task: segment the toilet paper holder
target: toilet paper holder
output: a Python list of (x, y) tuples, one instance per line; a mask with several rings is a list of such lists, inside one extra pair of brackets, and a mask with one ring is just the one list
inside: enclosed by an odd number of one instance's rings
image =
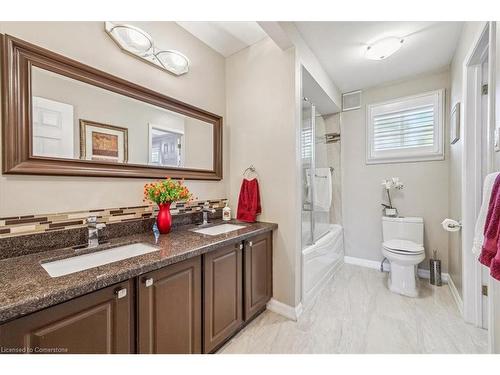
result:
[(452, 219), (446, 219), (441, 223), (444, 229), (450, 231), (457, 231), (461, 229), (462, 228), (462, 224), (461, 221), (457, 221)]

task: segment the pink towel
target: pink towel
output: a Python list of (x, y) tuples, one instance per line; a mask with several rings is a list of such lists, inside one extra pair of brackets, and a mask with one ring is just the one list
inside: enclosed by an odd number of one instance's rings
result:
[(498, 175), (495, 180), (492, 190), (484, 229), (484, 239), (481, 254), (478, 260), (484, 265), (490, 267), (490, 272), (491, 276), (500, 281), (500, 250), (499, 252), (500, 243), (500, 175)]

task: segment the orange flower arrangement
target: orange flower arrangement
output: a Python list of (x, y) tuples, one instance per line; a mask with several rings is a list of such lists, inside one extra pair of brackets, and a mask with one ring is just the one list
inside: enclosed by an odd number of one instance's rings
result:
[(175, 181), (166, 176), (165, 180), (161, 180), (154, 183), (146, 184), (144, 187), (144, 200), (150, 201), (160, 205), (160, 204), (169, 203), (177, 201), (188, 201), (192, 199), (192, 194), (182, 181)]

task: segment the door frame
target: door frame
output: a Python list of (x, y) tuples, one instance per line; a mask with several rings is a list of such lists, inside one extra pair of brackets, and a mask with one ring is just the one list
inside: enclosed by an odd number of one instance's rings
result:
[[(461, 199), (462, 215), (462, 250), (463, 304), (463, 316), (464, 320), (479, 327), (483, 327), (483, 301), (481, 291), (481, 266), (476, 257), (471, 251), (476, 219), (482, 203), (482, 163), (484, 150), (481, 146), (482, 129), (480, 88), (481, 84), (481, 58), (488, 48), (488, 93), (495, 92), (495, 83), (492, 74), (495, 64), (491, 62), (494, 55), (494, 41), (495, 25), (491, 22), (484, 22), (480, 32), (476, 37), (463, 63), (463, 100), (464, 104), (463, 123), (462, 187)], [(491, 95), (488, 96), (488, 125), (486, 152), (487, 172), (491, 172), (493, 167), (494, 153), (493, 135), (494, 127), (491, 120)]]

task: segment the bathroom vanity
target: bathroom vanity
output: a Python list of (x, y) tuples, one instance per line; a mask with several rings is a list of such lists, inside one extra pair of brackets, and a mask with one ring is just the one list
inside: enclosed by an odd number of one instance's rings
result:
[[(45, 215), (41, 214), (0, 218), (0, 323), (0, 347), (2, 352), (81, 353), (213, 353), (265, 308), (272, 295), (272, 233), (277, 224), (227, 222), (222, 231), (214, 226), (197, 230), (193, 220), (156, 239), (151, 230), (156, 215), (151, 205), (104, 208)], [(0, 34), (2, 89), (2, 173), (26, 175), (139, 178), (150, 180), (168, 176), (174, 179), (221, 181), (223, 177), (222, 116), (165, 95), (12, 36)], [(85, 219), (89, 214), (94, 217), (93, 223), (107, 223), (108, 241), (93, 249), (69, 247), (86, 241)], [(192, 202), (179, 202), (170, 210), (183, 221), (191, 214), (198, 216), (203, 209)], [(212, 200), (202, 207), (213, 213)], [(60, 240), (63, 236), (71, 237), (71, 244)]]
[(192, 226), (174, 231), (155, 242), (153, 234), (145, 233), (114, 239), (96, 251), (126, 243), (149, 243), (158, 246), (157, 251), (59, 277), (51, 277), (42, 267), (40, 263), (79, 255), (72, 248), (49, 251), (0, 261), (0, 278), (5, 284), (0, 294), (0, 345), (5, 352), (78, 353), (213, 353), (264, 309), (272, 294), (272, 230), (276, 228), (275, 224), (255, 223), (227, 233), (212, 236), (194, 232)]

